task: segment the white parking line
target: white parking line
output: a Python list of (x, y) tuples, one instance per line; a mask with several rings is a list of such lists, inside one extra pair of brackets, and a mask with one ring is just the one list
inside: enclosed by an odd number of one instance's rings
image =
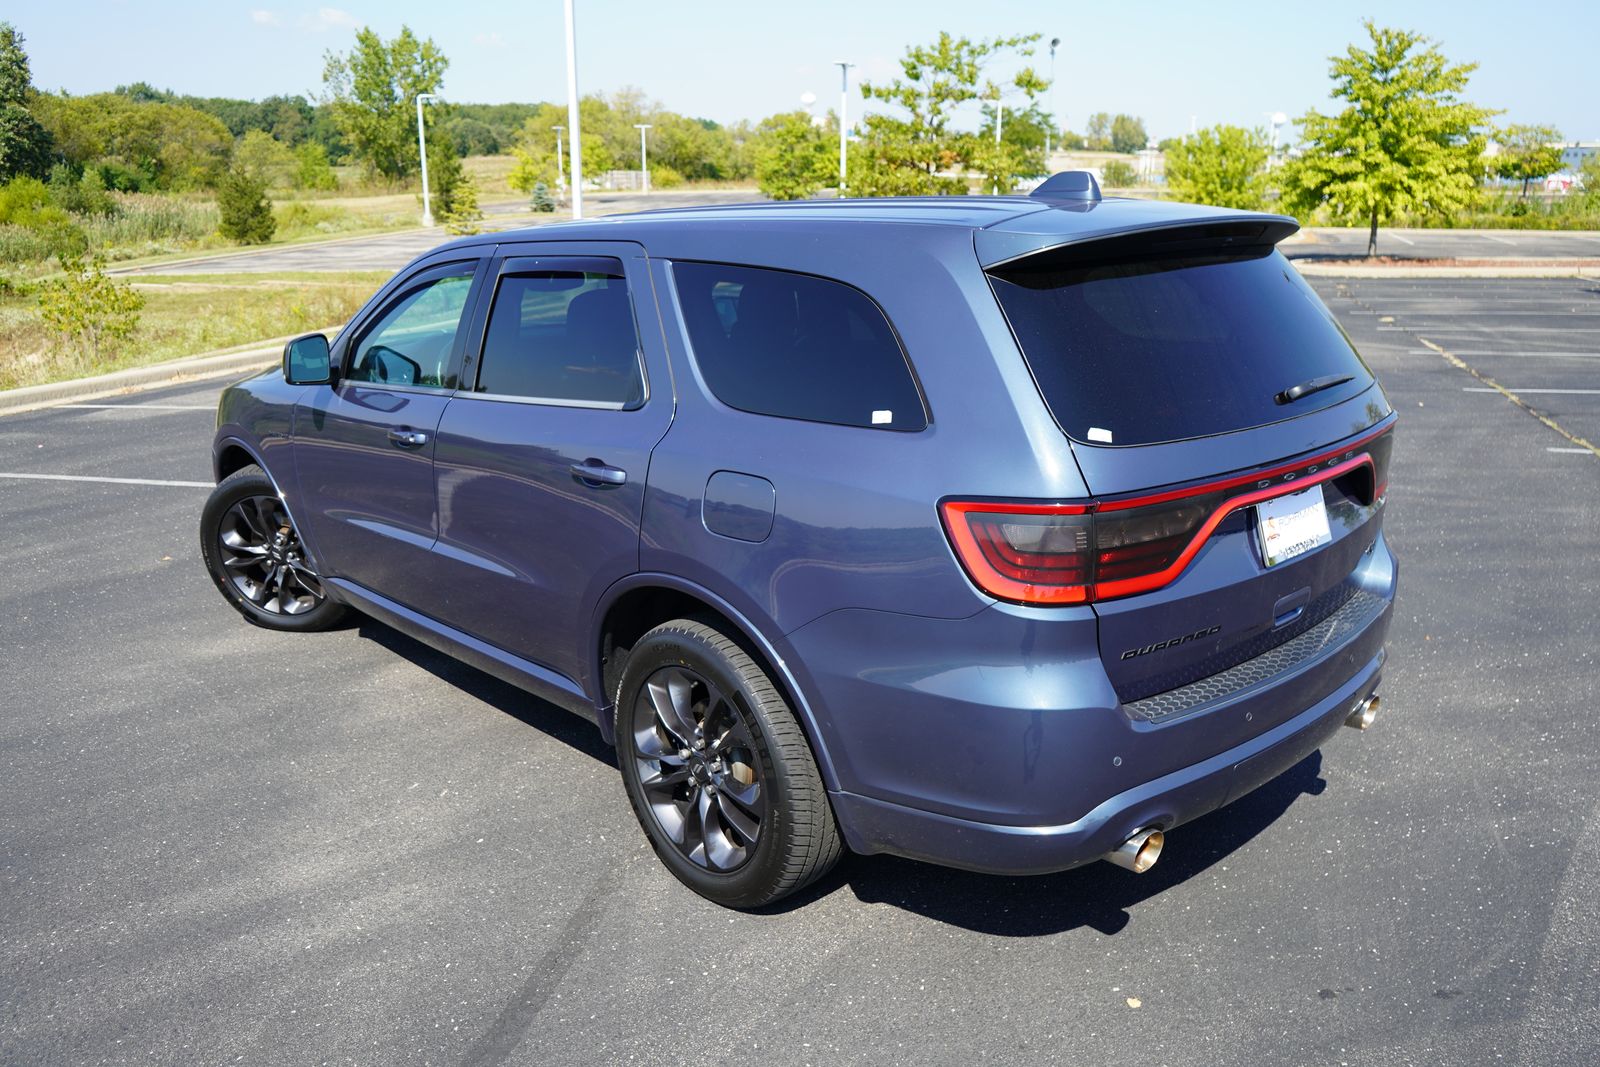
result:
[[(1570, 388), (1513, 388), (1509, 391), (1520, 394), (1600, 395), (1600, 389)], [(1483, 387), (1463, 387), (1463, 391), (1471, 393), (1498, 393), (1499, 390)]]
[(191, 481), (86, 476), (55, 474), (18, 473), (0, 472), (0, 478), (36, 480), (46, 480), (174, 487), (213, 488), (214, 483)]
[(112, 404), (76, 403), (54, 405), (58, 408), (83, 409), (154, 410), (168, 410), (199, 411), (216, 412), (216, 405), (178, 405), (139, 403)]
[(1397, 233), (1391, 231), (1383, 235), (1397, 241), (1409, 246), (1414, 246), (1415, 242)]
[(1546, 451), (1552, 453), (1593, 455), (1592, 451), (1584, 448), (1554, 447), (1547, 447)]
[(1508, 239), (1487, 234), (1481, 233), (1474, 235), (1486, 240), (1507, 245), (1515, 245), (1516, 242)]

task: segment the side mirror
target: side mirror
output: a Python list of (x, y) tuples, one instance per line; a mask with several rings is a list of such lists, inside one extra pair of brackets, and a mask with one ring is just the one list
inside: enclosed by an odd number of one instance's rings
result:
[(323, 334), (315, 333), (294, 338), (285, 344), (283, 356), (283, 371), (285, 379), (290, 385), (330, 384), (332, 373), (329, 341)]

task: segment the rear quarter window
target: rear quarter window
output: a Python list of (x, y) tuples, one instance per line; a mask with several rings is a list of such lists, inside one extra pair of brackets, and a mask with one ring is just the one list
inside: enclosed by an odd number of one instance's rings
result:
[(672, 267), (680, 307), (698, 368), (713, 394), (727, 406), (758, 414), (840, 425), (907, 431), (923, 430), (927, 423), (923, 401), (900, 343), (883, 312), (865, 293), (843, 283), (788, 271), (681, 261)]
[[(990, 272), (991, 284), (1041, 392), (1059, 425), (1072, 439), (1096, 444), (1137, 445), (1189, 439), (1256, 427), (1298, 416), (1347, 400), (1368, 388), (1374, 380), (1333, 316), (1288, 262), (1274, 250), (1258, 248), (1241, 252), (1095, 260), (1050, 261), (1045, 255)], [(1278, 394), (1313, 379), (1347, 377), (1349, 381), (1284, 403)]]

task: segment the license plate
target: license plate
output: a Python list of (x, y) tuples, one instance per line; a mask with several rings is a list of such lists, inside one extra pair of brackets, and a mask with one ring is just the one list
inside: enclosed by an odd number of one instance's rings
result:
[(1331, 535), (1324, 502), (1322, 487), (1317, 485), (1298, 492), (1256, 504), (1258, 532), (1263, 560), (1266, 566), (1271, 567), (1299, 556), (1331, 541)]

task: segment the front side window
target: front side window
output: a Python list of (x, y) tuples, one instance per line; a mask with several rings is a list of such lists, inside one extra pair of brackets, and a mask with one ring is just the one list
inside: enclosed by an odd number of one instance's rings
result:
[(456, 337), (473, 279), (474, 265), (462, 265), (461, 273), (433, 278), (405, 290), (389, 304), (356, 345), (346, 378), (352, 381), (453, 390), (456, 384), (452, 363)]
[(620, 260), (601, 258), (551, 259), (529, 261), (525, 268), (511, 263), (500, 278), (488, 321), (475, 391), (486, 394), (601, 406), (636, 407), (644, 401), (644, 383), (640, 367), (638, 334)]
[(714, 396), (731, 407), (759, 414), (850, 426), (912, 431), (926, 428), (925, 409), (901, 346), (881, 309), (862, 292), (842, 283), (786, 271), (681, 261), (673, 266), (675, 285), (697, 364)]

